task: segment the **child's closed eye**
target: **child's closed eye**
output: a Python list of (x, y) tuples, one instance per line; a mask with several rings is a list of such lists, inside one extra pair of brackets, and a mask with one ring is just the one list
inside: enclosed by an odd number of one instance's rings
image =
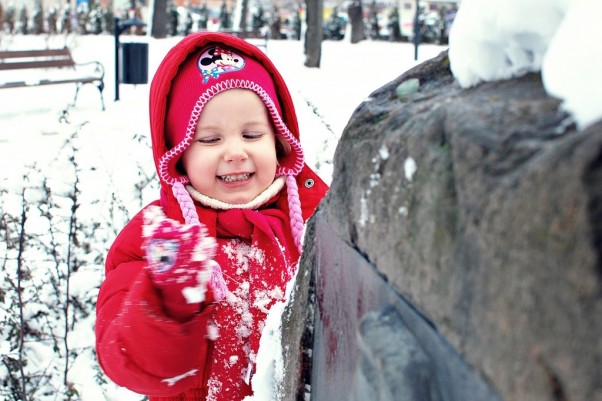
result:
[(220, 141), (220, 137), (214, 136), (211, 136), (207, 137), (201, 137), (196, 139), (196, 141), (202, 144), (215, 144), (219, 142)]
[(256, 132), (246, 132), (242, 135), (244, 139), (250, 140), (254, 140), (262, 138), (265, 134), (264, 133)]

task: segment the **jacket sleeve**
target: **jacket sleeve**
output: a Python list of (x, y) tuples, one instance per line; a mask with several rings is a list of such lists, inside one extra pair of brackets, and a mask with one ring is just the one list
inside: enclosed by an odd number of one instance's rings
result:
[(96, 349), (100, 365), (107, 376), (117, 384), (140, 394), (165, 397), (178, 394), (202, 382), (206, 369), (211, 343), (207, 336), (211, 315), (211, 306), (205, 307), (188, 320), (183, 322), (172, 319), (163, 311), (160, 295), (143, 267), (145, 263), (141, 249), (142, 216), (140, 212), (119, 234), (107, 256), (106, 277), (100, 288), (96, 312)]

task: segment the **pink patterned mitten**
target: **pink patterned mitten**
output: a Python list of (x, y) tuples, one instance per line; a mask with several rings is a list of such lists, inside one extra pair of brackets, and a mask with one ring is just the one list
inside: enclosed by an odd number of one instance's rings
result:
[(212, 302), (221, 300), (225, 295), (225, 284), (222, 277), (220, 267), (214, 260), (216, 244), (215, 239), (208, 234), (204, 225), (197, 225), (183, 224), (171, 219), (167, 218), (159, 206), (150, 206), (144, 211), (143, 246), (147, 263), (146, 268), (154, 283), (160, 291), (166, 312), (171, 316), (180, 320), (188, 319), (198, 311), (200, 302)]

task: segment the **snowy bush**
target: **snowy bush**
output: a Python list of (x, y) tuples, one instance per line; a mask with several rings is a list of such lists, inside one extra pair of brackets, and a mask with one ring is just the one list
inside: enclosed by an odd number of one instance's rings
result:
[[(0, 273), (0, 399), (18, 401), (75, 400), (112, 399), (110, 393), (118, 391), (102, 374), (94, 354), (94, 328), (96, 295), (104, 274), (104, 256), (119, 230), (132, 215), (121, 196), (112, 190), (109, 202), (93, 199), (81, 189), (97, 181), (99, 172), (92, 164), (78, 159), (78, 133), (81, 127), (67, 140), (56, 158), (58, 169), (33, 165), (28, 168), (18, 189), (0, 189), (0, 233), (3, 239), (0, 251), (2, 266)], [(142, 193), (151, 187), (156, 180), (141, 173), (139, 182), (134, 187), (142, 202)], [(143, 148), (148, 146), (140, 137), (134, 137)]]

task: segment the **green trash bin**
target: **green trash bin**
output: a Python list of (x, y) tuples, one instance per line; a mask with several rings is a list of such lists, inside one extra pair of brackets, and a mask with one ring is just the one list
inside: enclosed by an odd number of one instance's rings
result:
[(121, 65), (119, 77), (120, 83), (127, 84), (148, 84), (148, 43), (128, 42), (126, 43), (122, 43), (120, 47), (120, 57)]

